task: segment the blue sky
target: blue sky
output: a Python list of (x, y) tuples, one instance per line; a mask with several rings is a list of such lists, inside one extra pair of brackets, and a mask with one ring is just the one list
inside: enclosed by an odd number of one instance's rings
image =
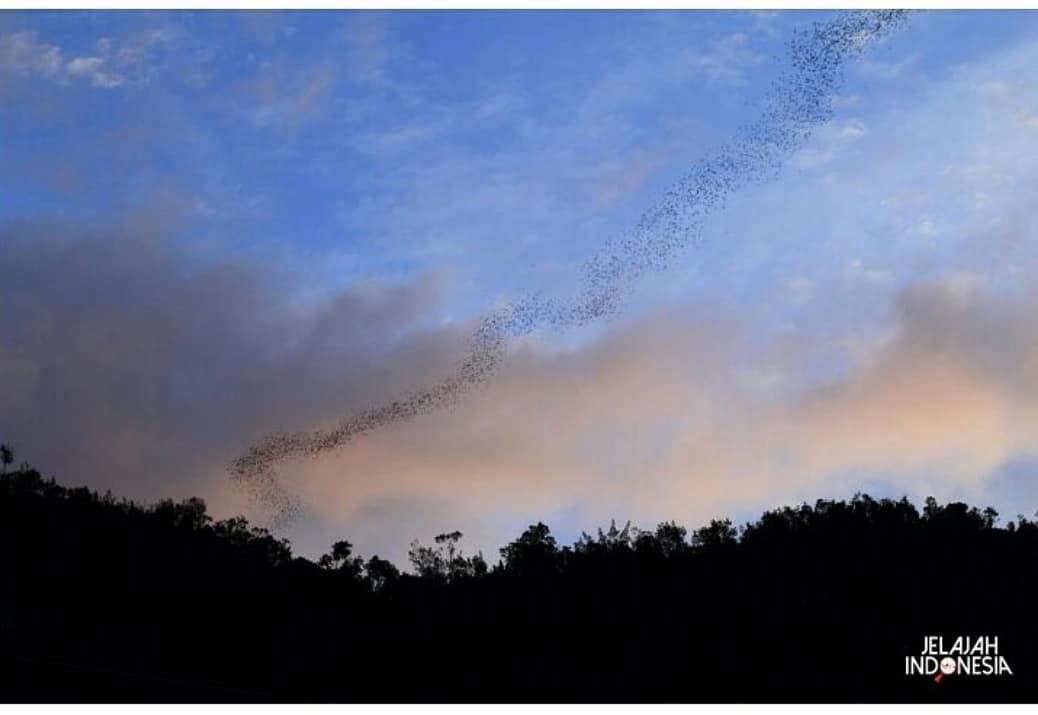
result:
[[(0, 429), (22, 456), (63, 478), (146, 498), (202, 493), (219, 513), (253, 509), (228, 483), (223, 468), (250, 440), (269, 431), (311, 429), (449, 373), (473, 320), (495, 306), (534, 291), (569, 295), (583, 259), (633, 225), (663, 191), (753, 120), (781, 67), (790, 32), (829, 13), (676, 12), (554, 13), (82, 13), (0, 14), (0, 250), (8, 280), (0, 310), (13, 329), (0, 350), (0, 384), (12, 398), (0, 412)], [(1036, 158), (1030, 150), (1038, 136), (1038, 13), (926, 12), (849, 65), (833, 119), (787, 160), (777, 180), (742, 191), (708, 222), (702, 240), (669, 269), (640, 282), (619, 319), (579, 333), (543, 332), (517, 342), (500, 381), (452, 412), (388, 430), (329, 459), (286, 468), (309, 511), (290, 535), (310, 552), (341, 536), (399, 558), (408, 540), (456, 526), (487, 550), (539, 517), (567, 536), (615, 518), (698, 520), (725, 513), (741, 516), (792, 499), (850, 495), (854, 490), (987, 500), (1011, 515), (1035, 510), (1027, 432), (1038, 409), (1038, 380), (1030, 372)]]
[[(733, 134), (774, 78), (791, 27), (824, 16), (812, 13), (259, 13), (93, 13), (6, 14), (7, 84), (16, 85), (3, 117), (8, 138), (0, 208), (9, 216), (46, 215), (98, 222), (153, 202), (181, 202), (187, 221), (184, 238), (278, 256), (334, 287), (371, 275), (402, 278), (448, 266), (464, 289), (458, 311), (478, 311), (499, 295), (566, 284), (567, 268), (629, 225), (671, 181)], [(890, 83), (880, 70), (853, 75), (848, 91), (906, 100), (972, 54), (989, 52), (1033, 31), (1033, 13), (998, 15), (943, 13), (916, 17), (911, 30), (877, 51), (873, 63), (909, 61), (912, 67)], [(876, 107), (866, 105), (853, 114), (864, 121)]]

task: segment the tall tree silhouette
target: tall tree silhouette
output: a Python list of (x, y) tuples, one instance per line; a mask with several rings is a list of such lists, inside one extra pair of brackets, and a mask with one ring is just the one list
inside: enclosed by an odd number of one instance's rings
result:
[(13, 450), (6, 444), (0, 444), (0, 462), (2, 462), (2, 473), (6, 475), (9, 465), (13, 462), (14, 454)]

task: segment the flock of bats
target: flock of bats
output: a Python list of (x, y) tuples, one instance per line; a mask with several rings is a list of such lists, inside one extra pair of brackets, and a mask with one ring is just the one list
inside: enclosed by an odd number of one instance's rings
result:
[(795, 31), (788, 43), (788, 63), (767, 94), (759, 118), (739, 131), (717, 154), (697, 165), (665, 193), (631, 230), (604, 244), (583, 266), (579, 289), (568, 301), (530, 295), (482, 318), (471, 337), (468, 354), (452, 375), (430, 387), (403, 395), (399, 399), (343, 418), (332, 430), (272, 434), (252, 445), (230, 465), (231, 477), (270, 513), (272, 528), (283, 528), (299, 515), (302, 502), (279, 482), (274, 465), (287, 458), (321, 456), (379, 428), (453, 406), (469, 392), (490, 380), (501, 366), (509, 340), (542, 328), (563, 329), (586, 325), (615, 315), (638, 279), (649, 273), (665, 270), (675, 256), (701, 237), (706, 216), (722, 207), (728, 197), (745, 186), (775, 178), (785, 158), (808, 139), (813, 129), (831, 119), (833, 98), (841, 86), (845, 62), (904, 23), (906, 10), (872, 10), (841, 13), (831, 20)]

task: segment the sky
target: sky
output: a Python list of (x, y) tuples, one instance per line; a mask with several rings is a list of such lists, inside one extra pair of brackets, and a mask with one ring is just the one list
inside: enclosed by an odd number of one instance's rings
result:
[[(269, 516), (228, 478), (227, 465), (265, 434), (317, 429), (445, 378), (462, 358), (478, 317), (529, 294), (571, 295), (583, 262), (626, 231), (675, 183), (753, 122), (786, 65), (785, 47), (794, 29), (833, 15), (813, 12), (194, 12), (4, 12), (0, 24), (0, 439), (49, 476), (139, 500), (202, 496), (217, 517), (243, 513), (260, 524)], [(699, 240), (666, 268), (638, 281), (619, 315), (578, 330), (545, 328), (511, 341), (498, 375), (453, 407), (369, 433), (329, 455), (280, 463), (278, 475), (302, 504), (301, 517), (281, 531), (302, 554), (318, 555), (339, 538), (403, 564), (409, 541), (459, 529), (466, 549), (490, 556), (528, 524), (543, 519), (564, 543), (613, 519), (648, 527), (672, 518), (693, 528), (721, 515), (741, 522), (777, 505), (866, 493), (991, 504), (1008, 518), (1038, 510), (1038, 228), (1035, 220), (1038, 179), (1038, 14), (1031, 12), (921, 12), (848, 65), (830, 119), (789, 155), (774, 179), (742, 188), (706, 221)]]

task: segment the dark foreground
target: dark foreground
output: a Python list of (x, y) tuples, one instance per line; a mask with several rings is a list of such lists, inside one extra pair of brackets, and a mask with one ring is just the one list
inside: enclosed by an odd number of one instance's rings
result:
[[(318, 563), (292, 556), (287, 544), (239, 519), (213, 523), (198, 500), (142, 507), (80, 489), (66, 489), (26, 468), (0, 479), (0, 701), (723, 701), (1037, 701), (1035, 604), (1038, 582), (1038, 524), (1021, 518), (1000, 528), (993, 512), (929, 501), (921, 512), (907, 501), (877, 501), (867, 497), (771, 511), (739, 531), (720, 521), (689, 534), (668, 523), (650, 532), (615, 528), (561, 549), (540, 524), (503, 549), (501, 564), (488, 569), (480, 557), (467, 558), (456, 551), (457, 533), (412, 550), (415, 575), (399, 574), (387, 561), (357, 559), (343, 542)], [(928, 635), (941, 635), (949, 647), (956, 636), (994, 636), (1013, 676), (905, 675), (905, 656), (918, 656)]]

